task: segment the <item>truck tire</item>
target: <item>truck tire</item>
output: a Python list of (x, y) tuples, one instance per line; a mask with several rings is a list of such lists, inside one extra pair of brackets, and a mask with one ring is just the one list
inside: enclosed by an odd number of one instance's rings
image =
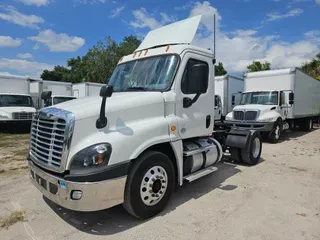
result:
[(242, 163), (241, 149), (237, 148), (230, 148), (230, 157), (234, 162), (238, 163)]
[(250, 165), (256, 165), (258, 162), (260, 158), (262, 150), (262, 144), (260, 132), (254, 131), (250, 137), (249, 135), (249, 141), (247, 144), (246, 148), (242, 149), (241, 150), (241, 154), (242, 162), (247, 164)]
[(174, 189), (175, 177), (175, 172), (173, 164), (167, 155), (160, 152), (153, 151), (149, 151), (142, 154), (133, 164), (129, 172), (126, 184), (123, 207), (132, 215), (140, 219), (146, 219), (154, 216), (162, 211), (166, 205)]
[(313, 128), (313, 123), (312, 118), (308, 118), (304, 120), (303, 129), (304, 130), (308, 132), (310, 132)]
[(278, 143), (278, 142), (280, 138), (282, 129), (282, 125), (280, 124), (282, 124), (279, 120), (275, 122), (273, 130), (271, 131), (268, 137), (269, 141), (269, 142), (274, 143)]

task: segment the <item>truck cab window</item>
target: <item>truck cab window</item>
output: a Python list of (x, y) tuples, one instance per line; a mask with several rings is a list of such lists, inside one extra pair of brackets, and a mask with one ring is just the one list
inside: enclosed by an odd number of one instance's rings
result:
[[(208, 86), (209, 68), (207, 63), (206, 62), (194, 59), (189, 59), (186, 65), (182, 79), (181, 84), (181, 89), (184, 94), (190, 94), (188, 91), (188, 83), (189, 83), (193, 80), (192, 77), (192, 67), (198, 64), (203, 64), (207, 66), (204, 71), (205, 71), (205, 74), (207, 77), (203, 79), (198, 79), (199, 82), (200, 81), (206, 81), (202, 83), (200, 82), (198, 83), (201, 85)], [(194, 80), (198, 80), (196, 79), (194, 79)]]

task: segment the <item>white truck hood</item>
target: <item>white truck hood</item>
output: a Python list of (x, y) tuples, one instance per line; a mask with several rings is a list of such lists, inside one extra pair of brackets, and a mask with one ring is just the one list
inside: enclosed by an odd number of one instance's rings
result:
[[(118, 92), (120, 93), (115, 93), (109, 98), (107, 98), (105, 111), (106, 113), (106, 117), (108, 117), (108, 113), (118, 112), (136, 108), (137, 110), (136, 115), (143, 115), (143, 107), (147, 105), (151, 105), (160, 103), (164, 103), (164, 97), (162, 93), (158, 92)], [(72, 112), (75, 116), (75, 120), (78, 120), (88, 118), (99, 115), (100, 111), (101, 104), (102, 98), (98, 96), (96, 97), (88, 97), (74, 100), (55, 105), (54, 107), (66, 110)], [(143, 116), (140, 117), (143, 119)]]
[(26, 107), (20, 106), (22, 107), (0, 107), (0, 112), (3, 112), (8, 114), (12, 114), (14, 112), (32, 112), (32, 113), (36, 112), (36, 109), (32, 107)]
[(253, 104), (250, 104), (246, 105), (239, 105), (235, 106), (233, 110), (260, 110), (260, 112), (268, 111), (272, 108), (278, 106), (276, 105), (267, 105)]

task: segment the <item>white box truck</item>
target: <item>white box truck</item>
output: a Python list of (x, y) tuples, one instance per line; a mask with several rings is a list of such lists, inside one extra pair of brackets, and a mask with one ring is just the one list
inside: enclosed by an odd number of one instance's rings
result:
[(320, 115), (320, 82), (296, 68), (284, 69), (264, 71), (251, 73), (247, 73), (245, 79), (245, 91), (241, 97), (240, 104), (233, 109), (226, 117), (227, 122), (231, 124), (235, 127), (258, 130), (266, 134), (270, 141), (274, 143), (278, 142), (281, 132), (289, 128), (294, 129), (298, 127), (308, 131), (312, 130), (313, 124), (313, 120), (318, 120)]
[(89, 82), (82, 82), (84, 83), (79, 83), (73, 84), (73, 96), (80, 98), (91, 96), (99, 96), (100, 91), (102, 87), (106, 85), (106, 84), (97, 83)]
[[(37, 108), (47, 107), (77, 98), (72, 95), (72, 83), (68, 82), (51, 81), (38, 79), (30, 79), (31, 83), (30, 84), (30, 92), (32, 96), (36, 96), (35, 100)], [(41, 97), (43, 92), (51, 92), (51, 96), (47, 99), (41, 99)]]
[(34, 107), (32, 99), (29, 94), (29, 90), (30, 84), (28, 79), (24, 77), (16, 77), (12, 76), (0, 75), (0, 130), (7, 130), (12, 125), (30, 125), (31, 123), (32, 117), (36, 110)]
[(125, 56), (120, 60), (113, 73), (108, 84), (101, 89), (99, 97), (82, 98), (40, 110), (33, 120), (28, 160), (31, 182), (50, 200), (66, 208), (81, 211), (95, 211), (122, 204), (129, 213), (138, 218), (149, 218), (160, 212), (166, 205), (176, 184), (180, 186), (198, 179), (212, 173), (219, 168), (214, 165), (221, 160), (224, 152), (228, 149), (240, 156), (239, 160), (252, 165), (259, 161), (262, 147), (259, 132), (255, 131), (226, 129), (213, 132), (214, 120), (215, 56), (210, 50), (190, 45), (200, 22), (201, 15), (150, 31), (139, 47), (132, 54)]
[(241, 78), (229, 75), (223, 75), (225, 76), (221, 76), (215, 77), (215, 121), (224, 121), (227, 114), (232, 111), (233, 107), (239, 103), (241, 95), (244, 89), (244, 80)]

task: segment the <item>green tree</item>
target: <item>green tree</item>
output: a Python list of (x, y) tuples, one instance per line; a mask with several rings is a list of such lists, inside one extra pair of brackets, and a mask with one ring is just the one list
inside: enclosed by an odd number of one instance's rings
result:
[(300, 69), (307, 74), (311, 75), (313, 77), (318, 80), (320, 80), (320, 53), (319, 53), (315, 56), (317, 57), (313, 59), (309, 62), (303, 63)]
[(215, 76), (222, 76), (227, 74), (227, 72), (224, 68), (223, 64), (220, 62), (219, 61), (218, 65), (215, 65)]
[(46, 70), (41, 74), (41, 78), (46, 80), (61, 81), (72, 82), (74, 83), (87, 81), (94, 82), (104, 83), (110, 78), (113, 71), (120, 59), (122, 57), (130, 54), (140, 45), (141, 41), (134, 36), (126, 36), (119, 44), (117, 43), (109, 37), (107, 37), (102, 41), (98, 41), (96, 45), (89, 49), (86, 55), (82, 57), (70, 58), (67, 62), (67, 67), (55, 66), (52, 71)]
[(261, 71), (270, 70), (271, 64), (267, 61), (263, 63), (262, 63), (259, 61), (254, 61), (249, 65), (247, 66), (248, 72), (256, 72)]

